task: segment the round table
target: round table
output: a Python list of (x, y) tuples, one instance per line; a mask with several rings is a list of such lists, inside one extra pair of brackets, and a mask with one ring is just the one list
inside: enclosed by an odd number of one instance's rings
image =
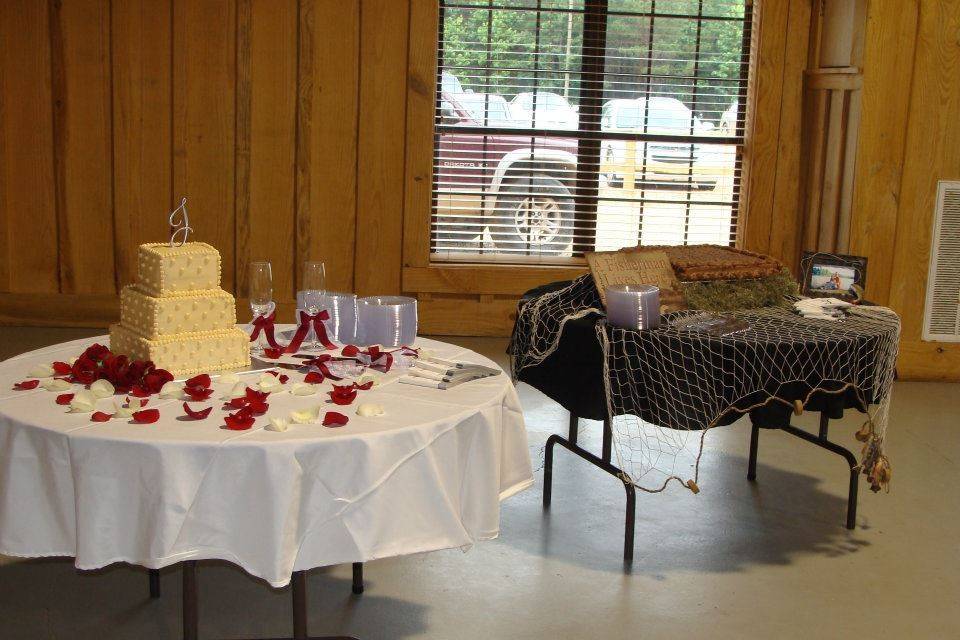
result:
[[(311, 568), (469, 545), (499, 535), (499, 501), (532, 485), (532, 469), (520, 403), (509, 376), (502, 374), (443, 391), (398, 383), (396, 371), (346, 407), (326, 403), (331, 382), (320, 383), (317, 394), (301, 398), (288, 392), (271, 394), (269, 411), (247, 431), (225, 430), (222, 395), (233, 385), (214, 382), (210, 401), (190, 404), (195, 409), (213, 405), (212, 415), (201, 421), (186, 420), (181, 401), (152, 397), (148, 407), (160, 409), (160, 421), (150, 425), (119, 419), (93, 423), (90, 413), (73, 413), (55, 403), (56, 392), (12, 389), (34, 366), (77, 356), (94, 341), (106, 344), (106, 336), (61, 344), (22, 354), (0, 363), (0, 554), (22, 557), (71, 556), (79, 569), (90, 571), (120, 561), (155, 569), (186, 561), (217, 559), (229, 561), (278, 588), (290, 583), (291, 575)], [(266, 431), (267, 418), (318, 405), (349, 415), (349, 424), (335, 429), (316, 424), (291, 424), (287, 432)], [(415, 346), (442, 358), (498, 366), (486, 357), (453, 345), (418, 337)], [(386, 411), (382, 417), (361, 417), (355, 413), (360, 402), (380, 403)], [(106, 398), (96, 408), (110, 413), (114, 399)], [(301, 371), (283, 370), (295, 383), (305, 376)], [(259, 376), (245, 374), (252, 384)]]

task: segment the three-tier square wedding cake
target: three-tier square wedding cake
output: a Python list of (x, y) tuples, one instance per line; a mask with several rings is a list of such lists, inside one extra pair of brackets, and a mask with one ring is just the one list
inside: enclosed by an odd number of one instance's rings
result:
[(235, 326), (236, 316), (234, 297), (220, 288), (221, 265), (219, 251), (203, 242), (188, 242), (178, 246), (161, 243), (143, 244), (138, 249), (138, 283), (124, 287), (121, 293), (121, 322), (110, 327), (111, 350), (135, 359), (150, 360), (178, 377), (250, 366), (249, 339), (246, 333)]

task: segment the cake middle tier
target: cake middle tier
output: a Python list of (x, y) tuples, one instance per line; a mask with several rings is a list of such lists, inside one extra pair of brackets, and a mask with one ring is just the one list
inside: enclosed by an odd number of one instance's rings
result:
[(154, 339), (162, 336), (230, 328), (236, 324), (236, 310), (233, 296), (219, 288), (207, 290), (187, 292), (161, 298), (150, 296), (136, 285), (130, 285), (123, 288), (121, 295), (121, 324), (149, 339)]
[(150, 360), (158, 367), (165, 369), (177, 377), (242, 368), (250, 366), (249, 347), (249, 337), (242, 329), (235, 327), (213, 331), (180, 334), (149, 340), (122, 325), (116, 324), (110, 327), (110, 349), (115, 353), (122, 354), (136, 360)]

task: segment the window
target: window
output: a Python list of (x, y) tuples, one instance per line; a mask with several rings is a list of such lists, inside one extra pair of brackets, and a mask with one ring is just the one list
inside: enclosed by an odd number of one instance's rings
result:
[(733, 243), (736, 238), (751, 21), (751, 0), (440, 0), (431, 239), (432, 261), (560, 262), (589, 251), (645, 244)]

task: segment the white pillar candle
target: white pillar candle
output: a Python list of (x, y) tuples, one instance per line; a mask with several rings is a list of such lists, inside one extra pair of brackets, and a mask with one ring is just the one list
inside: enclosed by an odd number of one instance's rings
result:
[(658, 328), (660, 318), (659, 305), (659, 288), (652, 285), (613, 285), (606, 288), (606, 297), (607, 317), (610, 324), (622, 328), (634, 330)]

